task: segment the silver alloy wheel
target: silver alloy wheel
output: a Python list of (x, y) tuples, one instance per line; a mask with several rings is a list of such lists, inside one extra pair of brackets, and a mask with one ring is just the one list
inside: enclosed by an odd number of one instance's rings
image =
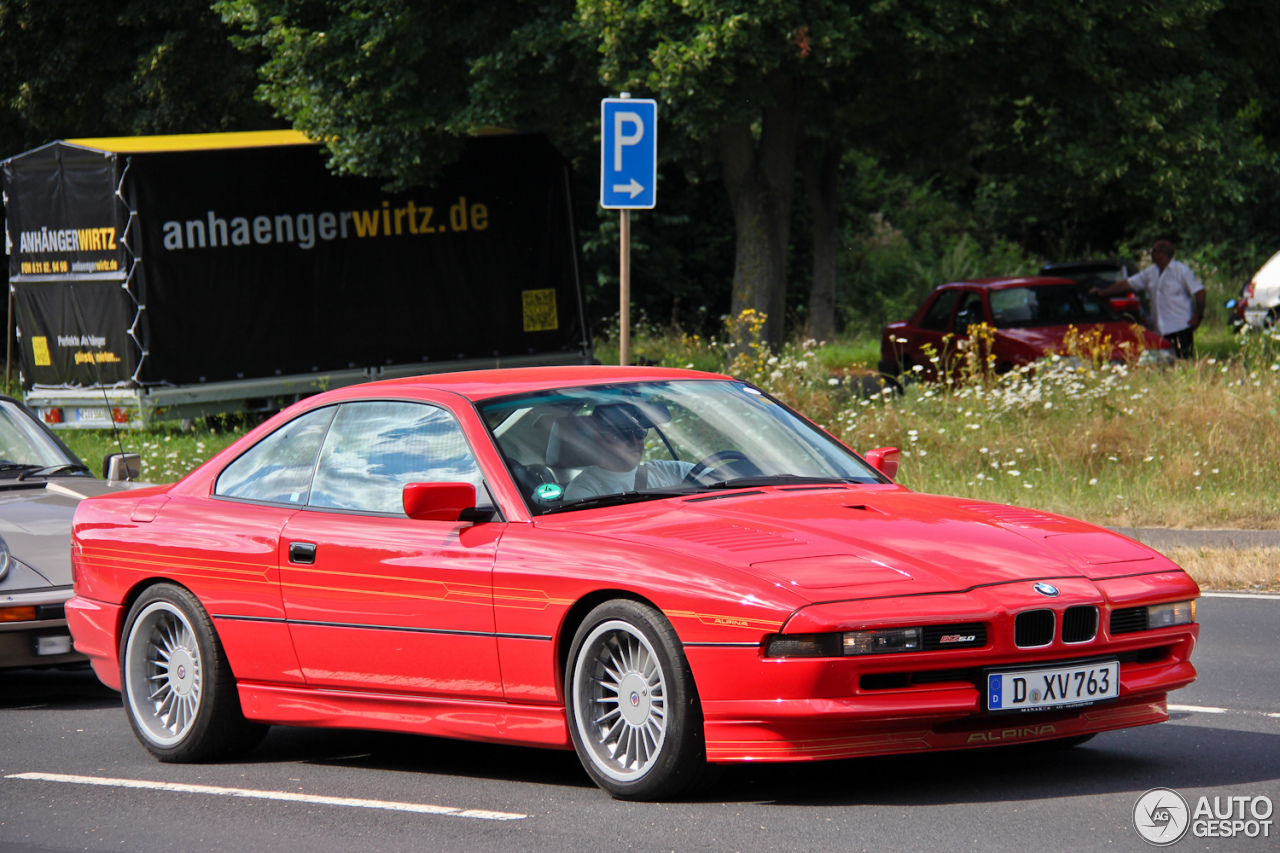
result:
[(202, 694), (203, 674), (200, 650), (195, 633), (186, 615), (168, 601), (156, 601), (145, 608), (134, 621), (126, 645), (126, 691), (131, 712), (142, 734), (157, 746), (168, 747), (180, 742), (195, 724)]
[(574, 664), (572, 699), (578, 732), (593, 764), (602, 774), (621, 782), (637, 781), (648, 772), (661, 754), (667, 731), (665, 679), (661, 664), (652, 646), (638, 628), (626, 621), (611, 620), (599, 624), (583, 642)]

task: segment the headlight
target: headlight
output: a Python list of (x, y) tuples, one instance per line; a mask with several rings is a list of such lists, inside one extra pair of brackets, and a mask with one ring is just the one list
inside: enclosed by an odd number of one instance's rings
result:
[(3, 537), (0, 537), (0, 579), (3, 579), (7, 574), (10, 568), (12, 561), (11, 553), (8, 546)]
[(1152, 629), (1194, 623), (1197, 603), (1193, 600), (1166, 604), (1150, 606), (1148, 610), (1148, 628)]
[(917, 627), (910, 628), (849, 632), (843, 634), (843, 651), (845, 655), (859, 655), (916, 651), (921, 648), (921, 629)]
[(918, 627), (835, 633), (784, 635), (771, 636), (766, 642), (765, 657), (831, 657), (908, 652), (921, 650), (922, 629)]

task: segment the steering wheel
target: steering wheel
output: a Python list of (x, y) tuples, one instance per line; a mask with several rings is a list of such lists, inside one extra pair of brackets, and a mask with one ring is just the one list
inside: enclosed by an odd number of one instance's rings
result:
[(683, 482), (690, 485), (700, 483), (699, 475), (739, 462), (746, 462), (754, 468), (756, 467), (745, 453), (735, 450), (726, 450), (713, 453), (705, 457), (695, 464), (685, 476)]

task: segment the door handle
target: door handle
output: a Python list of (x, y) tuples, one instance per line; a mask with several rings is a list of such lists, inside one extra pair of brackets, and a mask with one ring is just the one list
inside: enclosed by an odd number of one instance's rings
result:
[(314, 564), (317, 547), (315, 543), (301, 542), (292, 542), (289, 546), (289, 562), (297, 564)]

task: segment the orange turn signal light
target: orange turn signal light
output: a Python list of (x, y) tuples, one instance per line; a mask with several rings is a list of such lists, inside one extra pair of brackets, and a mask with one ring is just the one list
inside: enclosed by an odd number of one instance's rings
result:
[(0, 608), (0, 623), (31, 621), (36, 621), (36, 607), (32, 606), (19, 606), (15, 607)]

